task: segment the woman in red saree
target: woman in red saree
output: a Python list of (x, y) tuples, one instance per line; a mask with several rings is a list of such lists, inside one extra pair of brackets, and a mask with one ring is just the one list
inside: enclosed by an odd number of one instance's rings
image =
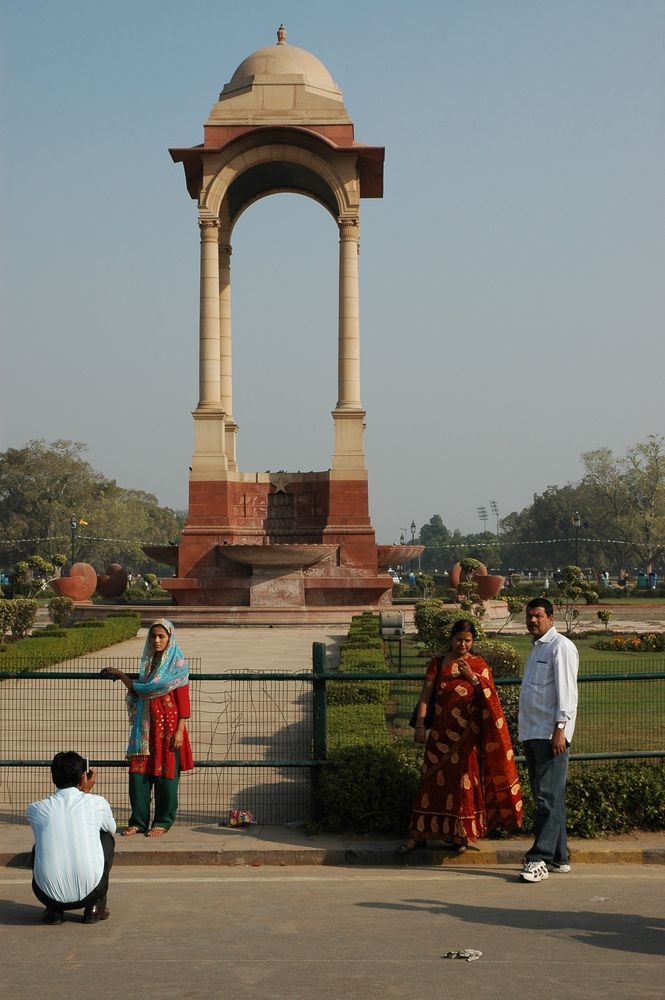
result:
[[(476, 629), (470, 621), (460, 620), (452, 626), (450, 650), (441, 658), (435, 658), (428, 666), (416, 712), (415, 743), (426, 743), (420, 783), (412, 810), (409, 837), (398, 849), (397, 854), (404, 855), (432, 840), (442, 841), (460, 853), (471, 843), (497, 828), (509, 829), (521, 826), (523, 806), (521, 790), (508, 728), (488, 665), (482, 658), (471, 654)], [(426, 737), (425, 719), (431, 697), (435, 700), (432, 727)]]

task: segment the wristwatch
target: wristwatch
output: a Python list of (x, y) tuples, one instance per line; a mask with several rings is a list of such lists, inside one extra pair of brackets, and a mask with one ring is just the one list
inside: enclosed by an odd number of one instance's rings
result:
[(566, 722), (565, 721), (561, 721), (556, 724), (556, 728), (559, 730), (565, 730), (566, 726)]

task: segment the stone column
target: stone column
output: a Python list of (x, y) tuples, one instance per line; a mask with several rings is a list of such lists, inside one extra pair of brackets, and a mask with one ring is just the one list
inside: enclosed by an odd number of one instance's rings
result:
[(220, 396), (222, 408), (228, 416), (232, 417), (233, 408), (232, 395), (232, 343), (231, 320), (231, 280), (230, 269), (232, 249), (229, 243), (220, 242), (219, 249), (219, 306), (220, 328)]
[(358, 280), (359, 226), (357, 217), (340, 218), (339, 309), (338, 384), (338, 403), (333, 413), (335, 446), (332, 459), (331, 478), (345, 480), (366, 479), (363, 439), (365, 413), (360, 400), (359, 284)]
[(339, 219), (340, 243), (339, 274), (339, 330), (338, 353), (338, 393), (337, 410), (361, 410), (360, 390), (359, 298), (358, 267), (359, 243), (358, 245), (359, 227), (357, 218)]
[(218, 240), (219, 220), (211, 218), (200, 218), (199, 223), (201, 235), (200, 299), (199, 396), (198, 409), (220, 408), (220, 344)]

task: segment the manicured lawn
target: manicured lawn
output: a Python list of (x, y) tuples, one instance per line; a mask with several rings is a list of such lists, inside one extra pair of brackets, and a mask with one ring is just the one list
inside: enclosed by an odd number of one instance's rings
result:
[[(580, 681), (578, 720), (573, 749), (578, 753), (590, 752), (629, 751), (662, 749), (665, 744), (665, 678), (640, 681)], [(591, 638), (575, 641), (580, 653), (580, 676), (604, 674), (625, 674), (651, 672), (665, 672), (665, 653), (618, 653), (593, 649)], [(392, 682), (389, 724), (394, 735), (410, 740), (413, 735), (407, 723), (419, 693), (420, 683), (414, 680)], [(416, 644), (408, 638), (403, 641), (402, 670), (424, 674), (428, 659), (417, 655)], [(501, 636), (502, 640), (510, 643), (518, 652), (524, 661), (531, 647), (530, 636)], [(392, 646), (393, 668), (397, 670), (397, 649)]]
[[(597, 636), (574, 640), (580, 656), (580, 673), (633, 673), (653, 670), (665, 672), (665, 652), (645, 652), (633, 653), (594, 649), (593, 644), (600, 636), (600, 632)], [(531, 649), (531, 638), (527, 635), (501, 635), (497, 638), (510, 644), (519, 653), (524, 663)]]

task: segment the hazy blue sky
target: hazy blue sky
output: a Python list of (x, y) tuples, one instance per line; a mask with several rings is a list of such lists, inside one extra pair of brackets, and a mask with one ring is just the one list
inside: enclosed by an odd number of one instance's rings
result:
[[(495, 498), (503, 515), (528, 504), (534, 492), (581, 477), (580, 452), (607, 445), (618, 451), (663, 429), (665, 265), (665, 1), (657, 0), (463, 0), (246, 3), (182, 0), (4, 0), (1, 13), (3, 350), (0, 451), (37, 437), (86, 441), (91, 464), (124, 487), (148, 489), (170, 506), (185, 508), (198, 388), (198, 234), (196, 204), (187, 196), (182, 168), (171, 163), (167, 147), (198, 144), (209, 109), (243, 57), (271, 43), (282, 20), (290, 43), (308, 49), (325, 63), (343, 93), (360, 141), (386, 147), (384, 200), (362, 202), (361, 301), (362, 383), (372, 516), (379, 542), (395, 541), (403, 528), (439, 512), (449, 527), (478, 531), (477, 507)], [(332, 409), (336, 402), (337, 230), (329, 213), (308, 198), (284, 194), (260, 201), (244, 215), (233, 236), (234, 395), (241, 469), (327, 469), (332, 451)]]

